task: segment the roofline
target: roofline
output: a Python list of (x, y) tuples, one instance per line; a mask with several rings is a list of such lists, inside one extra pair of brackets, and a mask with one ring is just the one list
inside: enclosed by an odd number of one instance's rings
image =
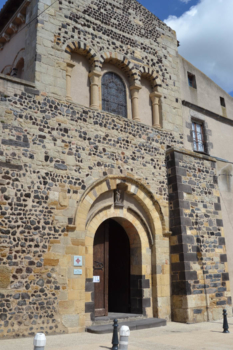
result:
[(7, 14), (8, 11), (11, 12), (10, 10), (13, 6), (14, 9), (14, 5), (17, 1), (17, 7), (13, 13), (10, 13), (9, 19), (5, 24), (1, 31), (5, 28), (6, 25), (11, 19), (22, 5), (24, 2), (24, 0), (7, 0), (0, 11), (0, 21), (4, 19), (4, 17), (8, 17)]
[[(5, 30), (6, 30), (9, 25), (14, 19), (17, 15), (24, 7), (27, 2), (31, 0), (24, 0), (17, 10), (16, 11), (13, 16), (12, 15), (7, 23), (0, 32), (0, 37)], [(1, 15), (1, 10), (0, 12), (0, 17)], [(7, 0), (10, 1), (12, 0)]]
[(186, 62), (195, 69), (199, 72), (206, 77), (206, 79), (210, 80), (212, 83), (226, 94), (233, 100), (233, 97), (227, 92), (217, 84), (208, 76), (204, 73), (198, 68), (191, 63), (189, 61), (179, 54), (179, 57)]

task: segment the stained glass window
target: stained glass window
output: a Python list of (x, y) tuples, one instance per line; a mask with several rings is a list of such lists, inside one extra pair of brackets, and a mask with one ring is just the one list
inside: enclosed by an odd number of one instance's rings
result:
[(109, 73), (104, 74), (102, 78), (102, 110), (115, 114), (122, 116), (126, 118), (127, 118), (126, 90), (125, 86), (121, 78), (116, 74), (112, 72), (107, 72)]

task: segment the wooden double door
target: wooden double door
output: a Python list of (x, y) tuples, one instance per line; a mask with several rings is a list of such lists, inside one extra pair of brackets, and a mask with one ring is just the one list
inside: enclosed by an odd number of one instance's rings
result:
[(123, 227), (114, 220), (110, 219), (102, 223), (99, 227), (95, 235), (94, 242), (94, 262), (93, 266), (94, 288), (95, 316), (107, 316), (108, 312), (129, 313), (130, 311), (130, 246), (128, 237)]

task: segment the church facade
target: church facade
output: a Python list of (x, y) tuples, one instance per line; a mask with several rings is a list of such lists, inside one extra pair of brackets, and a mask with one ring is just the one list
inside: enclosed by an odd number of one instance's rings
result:
[[(176, 33), (135, 0), (60, 0), (54, 3), (50, 0), (8, 0), (0, 13), (0, 240), (0, 337), (27, 336), (39, 332), (50, 334), (84, 331), (97, 317), (104, 316), (111, 312), (140, 314), (146, 317), (156, 317), (183, 323), (209, 321), (221, 318), (223, 307), (231, 314), (232, 308), (226, 242), (230, 242), (231, 218), (223, 205), (228, 199), (228, 208), (232, 207), (231, 182), (231, 153), (225, 160), (222, 155), (224, 144), (215, 143), (215, 136), (220, 124), (228, 141), (232, 140), (232, 98), (216, 86), (210, 88), (209, 96), (214, 99), (220, 92), (226, 106), (205, 105), (207, 99), (200, 90), (210, 83), (206, 77), (178, 55)], [(223, 232), (227, 225), (227, 241)]]

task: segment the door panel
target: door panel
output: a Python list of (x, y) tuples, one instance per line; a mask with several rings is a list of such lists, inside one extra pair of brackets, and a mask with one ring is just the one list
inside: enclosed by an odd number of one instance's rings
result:
[[(114, 220), (110, 219), (100, 225), (95, 235), (94, 242), (94, 253), (93, 276), (99, 276), (101, 282), (97, 283), (94, 283), (95, 312), (95, 316), (108, 316), (108, 311), (126, 313), (130, 312), (130, 246), (128, 237), (123, 227)], [(109, 254), (109, 249), (110, 251), (110, 257)]]
[(93, 276), (99, 276), (100, 282), (94, 284), (95, 304), (95, 316), (104, 316), (108, 315), (108, 254), (108, 222), (103, 222), (98, 229), (95, 235), (94, 242), (94, 249)]
[(122, 226), (113, 220), (109, 220), (109, 312), (128, 313), (130, 312), (130, 245), (128, 237), (125, 231)]

